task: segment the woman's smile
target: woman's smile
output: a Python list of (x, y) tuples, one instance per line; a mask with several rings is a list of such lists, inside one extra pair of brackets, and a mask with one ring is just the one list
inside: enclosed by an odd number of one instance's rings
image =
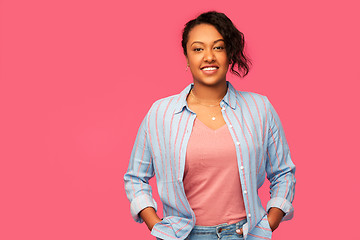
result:
[(210, 65), (212, 66), (205, 66), (200, 69), (202, 70), (204, 74), (209, 75), (215, 74), (218, 71), (219, 67), (214, 65)]

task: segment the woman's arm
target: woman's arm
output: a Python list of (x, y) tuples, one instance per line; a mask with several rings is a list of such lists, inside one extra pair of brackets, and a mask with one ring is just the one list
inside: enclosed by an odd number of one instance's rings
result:
[[(267, 177), (270, 182), (270, 199), (267, 204), (267, 210), (269, 219), (275, 228), (277, 227), (279, 218), (281, 217), (280, 221), (292, 219), (293, 213), (293, 209), (292, 202), (294, 198), (295, 190), (295, 166), (291, 159), (289, 147), (286, 140), (284, 131), (278, 115), (268, 99), (266, 97), (267, 103), (268, 124), (267, 135), (268, 134), (266, 156), (267, 154), (266, 169)], [(282, 213), (278, 211), (283, 211), (283, 216), (281, 216)]]
[(151, 207), (146, 207), (148, 208), (143, 209), (139, 214), (142, 219), (143, 219), (147, 226), (150, 231), (152, 230), (153, 226), (157, 223), (161, 221), (161, 220), (156, 213), (155, 209)]
[(154, 176), (154, 172), (152, 159), (152, 155), (149, 147), (149, 143), (147, 131), (148, 121), (148, 113), (143, 120), (139, 128), (133, 148), (130, 159), (129, 164), (127, 171), (124, 176), (124, 180), (126, 193), (128, 198), (130, 202), (130, 208), (132, 216), (136, 222), (142, 223), (143, 221), (139, 214), (144, 208), (150, 207), (156, 211), (157, 209), (157, 205), (156, 201), (152, 198), (152, 189), (148, 181)]

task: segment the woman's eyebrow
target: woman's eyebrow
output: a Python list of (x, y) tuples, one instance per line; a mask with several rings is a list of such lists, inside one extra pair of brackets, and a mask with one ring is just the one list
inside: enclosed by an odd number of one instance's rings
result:
[[(194, 41), (190, 46), (194, 44), (195, 43), (205, 44), (203, 42), (199, 41)], [(216, 43), (220, 41), (223, 41), (224, 43), (224, 39), (218, 39), (213, 42)]]

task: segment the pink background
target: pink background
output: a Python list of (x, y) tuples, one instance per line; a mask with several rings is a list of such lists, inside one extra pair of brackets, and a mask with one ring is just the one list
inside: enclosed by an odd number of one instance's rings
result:
[[(53, 240), (74, 239), (153, 239), (145, 225), (136, 223), (131, 218), (129, 204), (125, 194), (123, 180), (138, 127), (153, 101), (179, 92), (192, 81), (191, 73), (185, 71), (186, 64), (180, 44), (183, 25), (203, 11), (212, 10), (224, 11), (246, 37), (248, 53), (254, 64), (248, 76), (243, 81), (228, 74), (228, 78), (238, 90), (255, 92), (268, 96), (281, 118), (297, 171), (297, 183), (294, 203), (296, 217), (291, 221), (282, 223), (274, 233), (275, 240), (317, 239), (357, 239), (358, 235), (360, 189), (358, 179), (360, 167), (359, 148), (359, 88), (360, 72), (359, 67), (360, 43), (359, 22), (359, 4), (357, 0), (328, 1), (238, 1), (141, 1), (88, 1), (8, 0), (0, 2), (1, 11), (0, 154), (0, 240), (19, 239)], [(260, 191), (265, 204), (269, 196), (267, 185)], [(154, 194), (160, 205), (154, 180)]]

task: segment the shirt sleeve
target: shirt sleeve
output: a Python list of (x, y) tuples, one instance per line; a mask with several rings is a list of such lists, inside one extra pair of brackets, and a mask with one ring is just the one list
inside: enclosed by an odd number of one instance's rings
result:
[(267, 204), (266, 210), (268, 212), (271, 207), (276, 207), (282, 210), (285, 214), (282, 220), (290, 220), (293, 216), (294, 211), (292, 203), (294, 198), (295, 190), (295, 166), (291, 159), (289, 147), (285, 137), (284, 131), (278, 115), (269, 100), (266, 97), (267, 103), (268, 134), (267, 155), (266, 167), (267, 177), (270, 182), (270, 199)]
[(157, 212), (157, 205), (156, 201), (152, 198), (152, 189), (148, 181), (154, 176), (154, 172), (151, 153), (148, 140), (147, 129), (148, 113), (143, 120), (138, 131), (134, 145), (132, 150), (130, 159), (127, 171), (124, 176), (124, 183), (127, 197), (130, 202), (130, 208), (131, 214), (134, 220), (139, 223), (142, 223), (143, 221), (139, 214), (140, 211), (147, 207), (153, 207)]

